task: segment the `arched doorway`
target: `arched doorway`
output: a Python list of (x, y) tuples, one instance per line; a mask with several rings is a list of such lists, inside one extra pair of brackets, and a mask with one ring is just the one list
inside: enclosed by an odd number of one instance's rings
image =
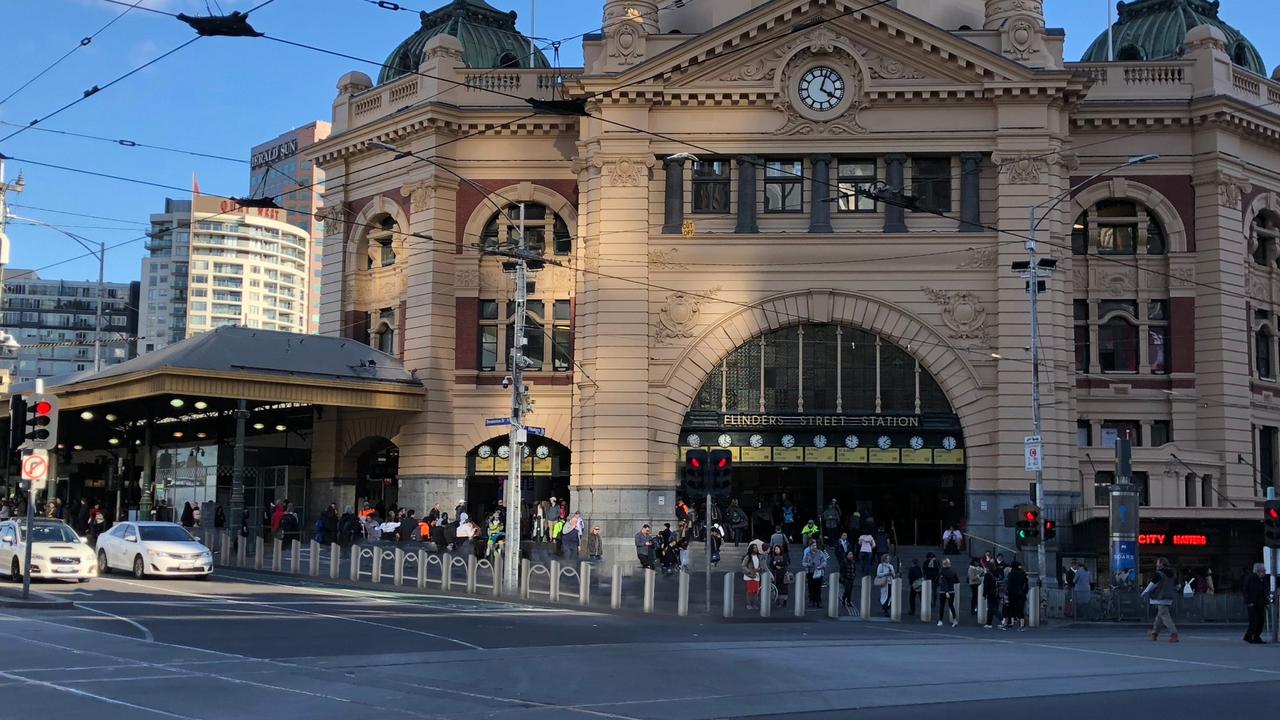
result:
[(945, 526), (961, 522), (965, 511), (965, 451), (960, 422), (940, 385), (911, 353), (879, 335), (846, 325), (809, 323), (775, 330), (752, 339), (728, 355), (705, 380), (682, 424), (680, 458), (691, 447), (725, 447), (735, 457), (733, 496), (755, 521), (753, 530), (758, 536), (784, 521), (783, 507), (790, 502), (796, 532), (810, 518), (822, 525), (822, 512), (834, 498), (841, 510), (840, 528), (846, 528), (855, 510), (863, 521), (870, 516), (896, 544), (938, 544)]
[(356, 455), (356, 499), (359, 506), (366, 502), (375, 507), (381, 503), (384, 508), (396, 504), (398, 500), (398, 481), (399, 447), (386, 438), (374, 437), (363, 440), (351, 452)]
[[(531, 434), (527, 443), (522, 448), (521, 481), (522, 510), (526, 518), (534, 503), (554, 498), (567, 501), (569, 494), (571, 453), (568, 448), (548, 438)], [(477, 517), (485, 517), (494, 510), (505, 495), (505, 485), (510, 465), (510, 456), (507, 434), (492, 438), (472, 449), (467, 456), (468, 475), (465, 500), (468, 512)], [(526, 523), (523, 534), (528, 535), (529, 529)]]

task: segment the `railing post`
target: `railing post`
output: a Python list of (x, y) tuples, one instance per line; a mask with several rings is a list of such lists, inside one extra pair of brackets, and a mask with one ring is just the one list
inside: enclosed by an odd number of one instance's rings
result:
[(930, 580), (923, 580), (921, 585), (919, 616), (920, 621), (924, 623), (930, 623), (934, 621), (932, 610), (933, 610), (933, 582)]
[(1028, 625), (1033, 628), (1039, 628), (1041, 621), (1041, 608), (1040, 604), (1041, 596), (1041, 588), (1033, 584), (1029, 592), (1028, 611)]
[(330, 548), (329, 573), (330, 579), (338, 579), (340, 572), (340, 566), (342, 547), (337, 543), (331, 543)]
[(247, 536), (243, 537), (237, 538), (236, 547), (236, 565), (239, 567), (246, 567), (247, 550), (248, 540)]
[(561, 566), (558, 560), (552, 560), (550, 563), (550, 575), (551, 579), (550, 588), (550, 602), (554, 603), (559, 601), (559, 594)]
[(233, 562), (231, 550), (230, 534), (224, 530), (221, 535), (220, 550), (221, 563), (226, 566), (232, 566)]
[(376, 545), (372, 548), (373, 556), (373, 565), (371, 569), (371, 581), (376, 584), (381, 582), (383, 558), (383, 550), (380, 545)]
[(469, 554), (467, 565), (467, 587), (466, 592), (470, 594), (474, 594), (476, 590), (477, 560), (475, 554)]
[(280, 538), (273, 539), (272, 554), (272, 564), (271, 569), (275, 572), (281, 572), (283, 561), (283, 544)]
[(828, 617), (834, 619), (838, 619), (840, 607), (840, 592), (841, 588), (839, 575), (830, 575), (828, 578), (827, 613)]
[(732, 571), (723, 575), (723, 617), (728, 618), (733, 617), (734, 611), (734, 585), (735, 575)]
[(777, 591), (773, 582), (772, 574), (766, 571), (761, 573), (761, 598), (759, 610), (761, 618), (767, 618), (771, 617), (774, 601), (774, 596)]
[(294, 574), (300, 574), (300, 555), (301, 543), (300, 539), (292, 542), (290, 548), (290, 572)]
[(621, 608), (622, 602), (621, 566), (616, 563), (612, 566), (611, 583), (611, 609), (617, 610)]
[(591, 563), (582, 560), (579, 565), (579, 605), (584, 607), (589, 605), (592, 584), (591, 577), (593, 568)]
[(895, 577), (890, 579), (891, 594), (890, 603), (891, 622), (898, 623), (902, 622), (903, 611), (902, 594), (903, 582), (902, 578)]
[(492, 567), (492, 586), (490, 592), (493, 597), (499, 597), (501, 594), (502, 579), (504, 576), (502, 572), (502, 567), (503, 559), (501, 553), (496, 553), (491, 561)]
[(865, 621), (869, 621), (871, 617), (871, 602), (873, 587), (873, 581), (872, 577), (868, 575), (864, 575), (861, 579), (860, 597), (859, 599), (860, 603), (859, 607), (861, 620)]
[(314, 539), (310, 542), (309, 571), (309, 575), (313, 577), (319, 576), (320, 568), (321, 544)]
[(644, 585), (643, 612), (650, 614), (654, 612), (654, 596), (656, 573), (653, 569), (644, 569)]
[(360, 544), (353, 543), (350, 548), (349, 573), (349, 579), (354, 582), (359, 580), (359, 570), (363, 548)]
[(427, 561), (427, 550), (419, 548), (418, 553), (418, 572), (417, 587), (420, 589), (426, 589), (428, 568)]
[(677, 614), (681, 617), (685, 617), (688, 615), (689, 593), (689, 579), (690, 573), (681, 570), (678, 574), (678, 591)]
[(254, 562), (254, 567), (259, 570), (263, 569), (264, 565), (265, 542), (261, 538), (255, 539)]
[(394, 567), (393, 584), (398, 587), (403, 584), (403, 566), (405, 555), (404, 550), (398, 547), (394, 551)]
[(527, 559), (521, 559), (520, 574), (519, 578), (520, 584), (520, 598), (528, 600), (529, 596), (530, 574), (531, 562)]
[(794, 574), (792, 593), (793, 599), (793, 613), (795, 617), (800, 618), (805, 616), (807, 601), (807, 591), (806, 572), (802, 571)]
[(977, 625), (982, 626), (986, 626), (986, 619), (988, 615), (988, 600), (980, 585), (978, 590), (977, 613)]
[(451, 589), (452, 562), (452, 556), (448, 553), (443, 553), (440, 555), (442, 571), (441, 589), (447, 591)]

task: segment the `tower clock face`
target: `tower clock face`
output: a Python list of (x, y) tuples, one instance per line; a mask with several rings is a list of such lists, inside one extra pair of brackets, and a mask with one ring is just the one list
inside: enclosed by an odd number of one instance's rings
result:
[(803, 74), (799, 82), (798, 90), (800, 99), (804, 105), (814, 111), (823, 112), (830, 111), (840, 104), (844, 98), (846, 88), (844, 79), (837, 71), (829, 67), (819, 66), (810, 69)]

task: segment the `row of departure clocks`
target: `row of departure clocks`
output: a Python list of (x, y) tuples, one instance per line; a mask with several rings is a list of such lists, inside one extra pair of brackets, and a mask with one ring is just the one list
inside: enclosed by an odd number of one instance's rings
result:
[[(865, 445), (860, 435), (850, 434), (841, 439), (836, 437), (835, 442), (842, 442), (845, 448), (855, 449)], [(810, 446), (821, 449), (833, 445), (833, 439), (819, 433), (811, 439)], [(698, 433), (691, 433), (685, 437), (685, 446), (698, 448), (704, 446), (704, 439)], [(718, 446), (727, 448), (738, 444), (733, 435), (724, 432), (715, 440)], [(941, 449), (950, 451), (958, 448), (959, 444), (955, 436), (947, 435), (942, 438), (940, 443)], [(750, 436), (747, 443), (752, 447), (760, 448), (768, 444), (764, 435), (756, 433)], [(893, 447), (893, 438), (888, 435), (880, 435), (875, 440), (875, 446), (886, 450)], [(910, 448), (917, 450), (925, 448), (926, 440), (922, 435), (913, 435), (908, 442)], [(797, 438), (791, 434), (783, 434), (778, 442), (782, 447), (791, 448), (797, 446)]]

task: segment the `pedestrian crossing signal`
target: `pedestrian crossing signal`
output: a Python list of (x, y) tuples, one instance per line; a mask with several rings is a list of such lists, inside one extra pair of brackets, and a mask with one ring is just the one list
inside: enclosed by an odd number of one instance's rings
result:
[(1268, 500), (1264, 502), (1264, 543), (1267, 548), (1280, 548), (1280, 500)]
[(716, 449), (709, 452), (709, 477), (708, 490), (714, 497), (727, 497), (731, 494), (732, 482), (732, 454), (730, 450), (724, 449)]
[(1042, 543), (1040, 516), (1040, 509), (1032, 504), (1022, 504), (1017, 507), (1016, 517), (1018, 518), (1015, 528), (1015, 540), (1017, 548), (1036, 547)]
[(686, 493), (691, 497), (704, 497), (707, 493), (710, 480), (710, 456), (706, 449), (693, 448), (686, 452), (684, 475)]

